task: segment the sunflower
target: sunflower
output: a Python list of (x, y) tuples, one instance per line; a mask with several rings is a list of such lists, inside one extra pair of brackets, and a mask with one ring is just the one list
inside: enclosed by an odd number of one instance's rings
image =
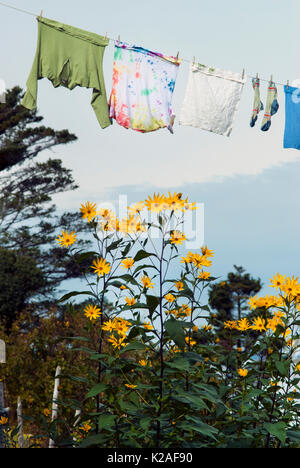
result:
[(130, 269), (133, 265), (134, 263), (134, 259), (132, 258), (127, 258), (121, 261), (122, 267), (126, 269)]
[(179, 231), (174, 230), (171, 234), (170, 240), (171, 244), (177, 244), (181, 245), (184, 240), (186, 240), (186, 238), (184, 234)]
[(94, 273), (97, 273), (99, 277), (109, 273), (111, 269), (111, 267), (110, 265), (105, 259), (101, 258), (97, 258), (97, 259), (93, 261), (93, 265), (90, 267), (93, 268), (95, 270)]
[(148, 210), (149, 211), (153, 211), (158, 213), (162, 211), (166, 207), (165, 202), (165, 196), (163, 195), (159, 195), (159, 192), (157, 195), (154, 193), (153, 197), (148, 196), (148, 199), (145, 200), (145, 206)]
[(92, 320), (96, 320), (101, 314), (101, 310), (97, 306), (89, 304), (89, 305), (85, 307), (84, 312), (85, 312), (84, 315), (92, 321)]
[(81, 206), (80, 210), (83, 216), (83, 219), (87, 219), (89, 223), (97, 214), (96, 208), (96, 204), (94, 203), (90, 203), (89, 201), (84, 205), (85, 204), (81, 204)]
[(57, 237), (56, 241), (62, 246), (60, 247), (68, 247), (73, 245), (76, 241), (77, 236), (74, 231), (73, 231), (69, 233), (68, 232), (63, 230), (62, 233), (62, 235)]

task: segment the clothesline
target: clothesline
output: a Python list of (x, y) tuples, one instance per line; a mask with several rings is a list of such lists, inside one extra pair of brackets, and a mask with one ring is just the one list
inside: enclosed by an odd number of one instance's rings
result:
[[(35, 17), (38, 17), (42, 15), (42, 10), (39, 15), (32, 12), (18, 8), (0, 1), (0, 6), (6, 7)], [(270, 79), (259, 78), (261, 81), (268, 82), (273, 81), (273, 83), (278, 84), (276, 85), (284, 86), (289, 84), (289, 80), (285, 83), (278, 82), (271, 80), (272, 76)], [(195, 63), (195, 57), (193, 57), (193, 60), (186, 59), (182, 58), (180, 58), (182, 61), (190, 64), (191, 62)], [(111, 41), (115, 42), (116, 43), (120, 41), (120, 37), (119, 35), (118, 39), (112, 38), (111, 38), (106, 35), (105, 37)], [(244, 76), (246, 76), (251, 79), (256, 78), (252, 75), (247, 74)], [(128, 44), (126, 41), (122, 41), (124, 42)]]

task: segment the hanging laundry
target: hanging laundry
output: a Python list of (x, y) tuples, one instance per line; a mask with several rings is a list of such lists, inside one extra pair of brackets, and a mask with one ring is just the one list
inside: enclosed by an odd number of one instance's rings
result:
[(226, 136), (231, 134), (234, 118), (237, 110), (244, 84), (246, 80), (241, 74), (208, 67), (204, 65), (191, 63), (190, 68), (188, 82), (180, 118), (180, 124), (195, 127)]
[(268, 89), (266, 105), (265, 112), (262, 122), (261, 129), (263, 131), (268, 131), (271, 125), (271, 116), (272, 116), (277, 113), (277, 112), (279, 108), (279, 104), (277, 100), (277, 89), (275, 84), (272, 80), (271, 82), (270, 80)]
[(260, 95), (260, 82), (259, 78), (252, 79), (252, 84), (254, 91), (254, 99), (253, 110), (250, 122), (250, 126), (253, 128), (257, 120), (259, 112), (264, 109), (263, 103), (261, 102)]
[(285, 120), (284, 143), (284, 148), (294, 148), (300, 151), (300, 88), (296, 88), (291, 86), (284, 86), (285, 96)]
[(149, 132), (167, 127), (173, 134), (173, 125), (175, 116), (173, 114), (171, 104), (178, 70), (181, 60), (170, 56), (166, 56), (137, 46), (132, 46), (118, 41), (115, 46), (114, 62), (113, 67), (113, 86), (109, 102), (110, 110), (110, 117), (115, 119), (118, 124), (126, 128), (142, 132)]
[(38, 40), (36, 53), (30, 74), (27, 83), (27, 90), (21, 105), (29, 109), (35, 109), (37, 104), (37, 91), (38, 87), (37, 80), (44, 78), (48, 78), (52, 83), (54, 87), (64, 86), (71, 90), (78, 86), (93, 89), (91, 104), (102, 129), (112, 124), (109, 117), (108, 106), (102, 64), (105, 48), (108, 44), (109, 40), (99, 35), (48, 19), (39, 17), (38, 19)]

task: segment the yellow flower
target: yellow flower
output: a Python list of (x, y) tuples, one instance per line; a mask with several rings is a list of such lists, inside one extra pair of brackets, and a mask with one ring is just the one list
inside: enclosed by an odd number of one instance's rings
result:
[(121, 261), (122, 267), (126, 269), (130, 269), (133, 265), (134, 263), (134, 259), (132, 258), (127, 258)]
[(274, 275), (272, 279), (270, 279), (271, 282), (270, 287), (277, 288), (275, 289), (281, 288), (285, 281), (285, 275), (280, 275), (278, 272), (276, 276)]
[(295, 368), (295, 371), (300, 372), (300, 363), (298, 363)]
[(43, 411), (43, 413), (47, 418), (51, 413), (51, 411), (47, 408), (46, 407)]
[(111, 268), (110, 264), (104, 259), (102, 258), (97, 258), (97, 259), (93, 261), (93, 265), (90, 267), (93, 268), (95, 270), (94, 273), (98, 273), (97, 274), (99, 277), (109, 273), (111, 269)]
[(191, 308), (186, 304), (181, 304), (183, 305), (179, 308), (178, 313), (179, 315), (183, 315), (187, 317), (187, 316), (191, 315)]
[(132, 389), (136, 388), (137, 386), (138, 385), (130, 384), (125, 384), (126, 387)]
[(269, 347), (267, 351), (269, 353), (267, 354), (272, 354), (273, 353), (273, 349)]
[(237, 328), (237, 322), (235, 321), (227, 321), (225, 322), (224, 323), (224, 328), (235, 329)]
[(222, 281), (220, 284), (221, 288), (222, 287), (226, 285), (226, 281)]
[(209, 260), (208, 260), (206, 256), (197, 254), (194, 254), (192, 258), (192, 261), (195, 266), (195, 267), (199, 268), (205, 266), (203, 267), (207, 267), (211, 266), (212, 262)]
[(56, 241), (63, 247), (68, 247), (73, 245), (76, 241), (77, 236), (74, 231), (73, 231), (69, 233), (66, 231), (62, 230), (62, 235), (57, 237)]
[(154, 329), (154, 327), (150, 324), (150, 320), (149, 322), (144, 322), (144, 323), (143, 325), (145, 329), (150, 330)]
[(89, 304), (91, 305), (86, 306), (84, 310), (85, 314), (84, 315), (91, 320), (95, 320), (101, 315), (101, 311), (100, 308), (99, 308), (94, 305)]
[(212, 329), (212, 325), (202, 325), (202, 329), (205, 331), (208, 331)]
[(184, 283), (181, 281), (176, 281), (174, 284), (178, 291), (182, 291), (184, 288)]
[(113, 332), (115, 329), (115, 325), (114, 321), (110, 320), (107, 321), (103, 324), (102, 329), (109, 332)]
[(154, 287), (154, 283), (152, 283), (150, 278), (146, 275), (144, 275), (141, 279), (141, 280), (143, 284), (144, 288), (153, 289)]
[(248, 375), (248, 371), (247, 369), (239, 368), (238, 370), (238, 374), (242, 377), (246, 377)]
[(185, 341), (188, 345), (193, 346), (197, 343), (197, 342), (190, 337), (188, 336), (186, 336), (185, 339)]
[(251, 325), (251, 329), (261, 331), (265, 331), (266, 329), (266, 321), (260, 317), (255, 317), (253, 321), (253, 325)]
[(8, 418), (4, 416), (1, 416), (0, 421), (0, 425), (6, 425), (8, 422)]
[(148, 363), (147, 360), (141, 359), (139, 362), (140, 365), (143, 366), (147, 366)]
[(149, 211), (153, 211), (158, 213), (162, 211), (165, 207), (165, 196), (163, 195), (159, 195), (159, 192), (157, 195), (154, 193), (153, 197), (148, 196), (148, 199), (145, 200), (145, 206), (148, 210)]
[(192, 328), (193, 333), (194, 332), (197, 332), (198, 330), (198, 326), (194, 325)]
[(133, 298), (125, 297), (125, 300), (128, 306), (133, 306), (136, 302), (137, 301)]
[(107, 209), (100, 209), (98, 213), (101, 217), (107, 221), (111, 221), (111, 220), (115, 219), (115, 217), (112, 212), (111, 210)]
[(237, 323), (237, 330), (241, 331), (245, 331), (249, 329), (250, 328), (250, 324), (247, 319), (248, 318), (244, 318), (240, 319)]
[(125, 342), (124, 344), (125, 336), (116, 338), (115, 336), (112, 336), (108, 338), (107, 341), (110, 342), (115, 349), (122, 349), (120, 348), (126, 346)]
[(242, 352), (243, 350), (243, 348), (241, 347), (237, 347), (237, 352)]
[(128, 286), (122, 285), (120, 287), (121, 290), (125, 290), (129, 288), (126, 287)]
[(203, 256), (209, 257), (213, 257), (214, 255), (214, 254), (213, 250), (208, 250), (207, 245), (202, 247), (201, 246), (201, 251)]
[(279, 335), (285, 338), (287, 338), (289, 334), (290, 335), (291, 334), (291, 330), (289, 329), (287, 329), (282, 333)]
[(187, 256), (186, 257), (182, 257), (181, 262), (181, 263), (185, 263), (188, 264), (193, 262), (194, 254), (192, 252), (188, 252)]
[(144, 209), (145, 205), (145, 203), (143, 202), (139, 202), (135, 204), (128, 207), (128, 211), (129, 215), (134, 215), (138, 214)]
[(211, 272), (204, 271), (200, 271), (199, 275), (198, 276), (199, 279), (205, 280), (209, 278), (211, 274), (209, 273)]
[(168, 209), (175, 211), (180, 210), (182, 210), (184, 206), (184, 200), (182, 200), (182, 193), (174, 193), (172, 196), (170, 192), (169, 191), (169, 196), (164, 198), (166, 199), (164, 200), (166, 204)]
[(184, 240), (186, 240), (186, 238), (184, 234), (179, 231), (176, 231), (176, 230), (171, 233), (171, 237), (170, 238), (171, 244), (177, 244), (181, 245)]
[(83, 219), (87, 219), (89, 223), (97, 214), (96, 208), (96, 204), (91, 204), (90, 202), (86, 202), (86, 204), (81, 204), (81, 206), (80, 210), (83, 216)]
[(87, 422), (85, 423), (81, 426), (80, 425), (79, 429), (85, 432), (89, 432), (90, 431), (92, 426), (91, 427), (90, 423)]
[(174, 296), (170, 293), (164, 296), (164, 298), (165, 298), (167, 302), (171, 303), (175, 301), (176, 300), (175, 296)]

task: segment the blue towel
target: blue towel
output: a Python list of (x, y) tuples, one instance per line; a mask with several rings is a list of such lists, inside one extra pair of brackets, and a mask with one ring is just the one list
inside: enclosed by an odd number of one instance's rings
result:
[(291, 86), (284, 85), (285, 97), (285, 121), (284, 144), (284, 148), (291, 148), (300, 149), (300, 88), (296, 88)]

